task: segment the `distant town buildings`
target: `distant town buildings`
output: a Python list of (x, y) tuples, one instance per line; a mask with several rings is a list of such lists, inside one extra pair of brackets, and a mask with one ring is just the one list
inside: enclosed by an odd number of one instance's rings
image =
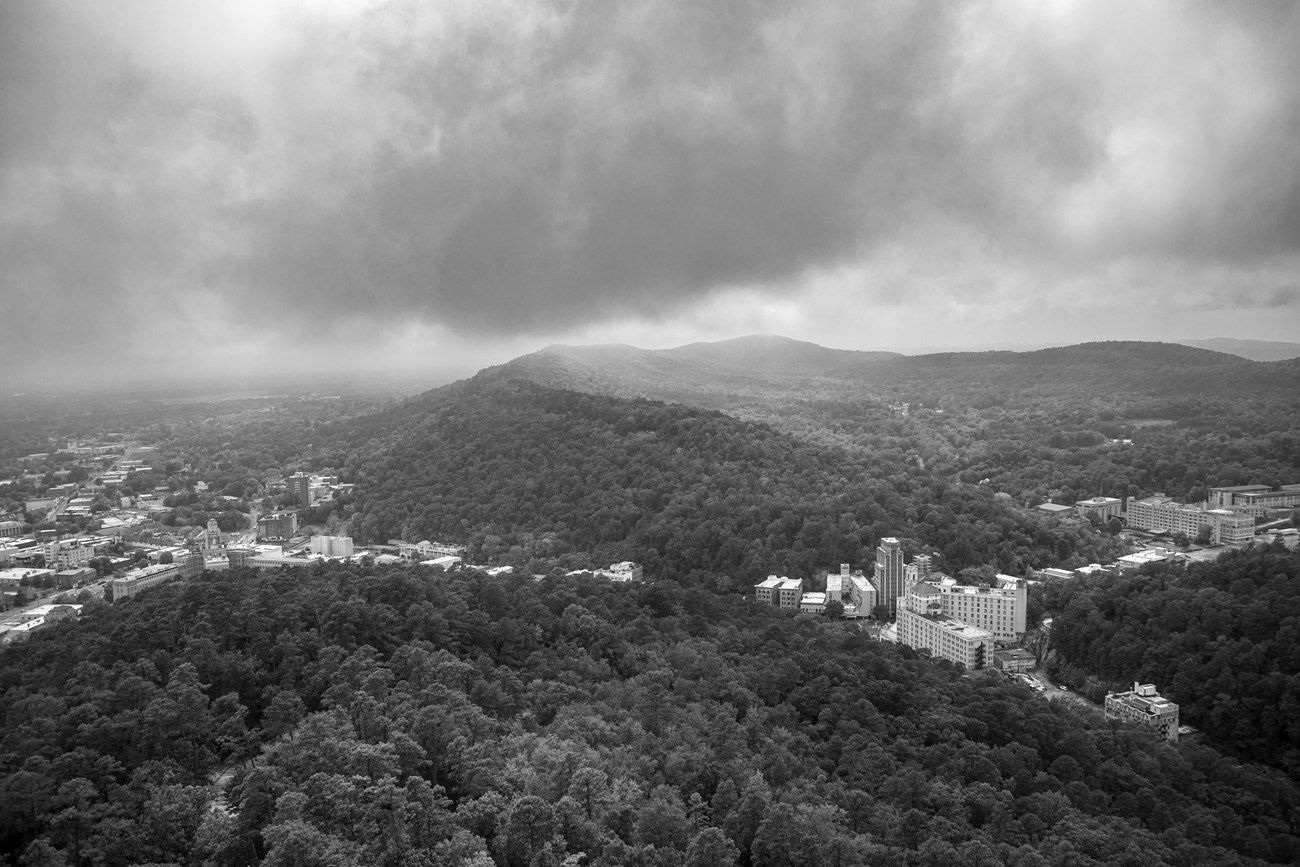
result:
[(1266, 485), (1252, 485), (1210, 488), (1208, 494), (1208, 505), (1215, 508), (1239, 511), (1252, 517), (1262, 517), (1272, 510), (1290, 508), (1300, 505), (1300, 484), (1290, 484), (1282, 486), (1276, 490)]
[(1108, 720), (1135, 723), (1153, 727), (1167, 740), (1177, 742), (1179, 733), (1179, 706), (1160, 695), (1153, 684), (1140, 684), (1135, 682), (1133, 690), (1120, 693), (1109, 693), (1105, 702), (1105, 715)]
[(1203, 527), (1209, 527), (1211, 544), (1242, 544), (1250, 542), (1254, 535), (1254, 518), (1242, 512), (1225, 509), (1210, 509), (1203, 506), (1179, 504), (1161, 493), (1141, 500), (1129, 498), (1126, 511), (1128, 526), (1152, 532), (1181, 533), (1195, 538)]

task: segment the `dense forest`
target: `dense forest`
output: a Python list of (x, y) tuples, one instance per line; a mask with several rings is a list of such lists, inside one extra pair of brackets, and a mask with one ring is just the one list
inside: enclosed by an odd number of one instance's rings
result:
[(49, 629), (0, 653), (4, 724), (0, 753), (0, 849), (8, 863), (28, 865), (252, 865), (785, 865), (1207, 865), (1295, 863), (1300, 790), (1277, 771), (1229, 760), (1206, 746), (1164, 744), (1147, 731), (1115, 726), (987, 673), (963, 673), (847, 628), (664, 582), (624, 586), (591, 579), (532, 579), (325, 567), (308, 574), (222, 573), (168, 586)]
[(547, 386), (625, 397), (642, 396), (721, 410), (740, 418), (763, 421), (808, 441), (834, 444), (866, 459), (885, 454), (946, 479), (988, 483), (1024, 505), (1051, 500), (1066, 504), (1095, 494), (1145, 496), (1158, 491), (1187, 500), (1204, 499), (1206, 486), (1255, 483), (1278, 484), (1300, 482), (1300, 361), (1259, 363), (1213, 351), (1170, 344), (1122, 342), (1088, 344), (1029, 352), (952, 353), (886, 358), (834, 350), (768, 336), (714, 344), (706, 354), (693, 347), (651, 352), (625, 347), (555, 347), (520, 358), (480, 376), (527, 379)]
[(352, 535), (365, 540), (444, 538), (470, 543), (471, 556), (540, 570), (544, 561), (575, 554), (601, 563), (629, 559), (643, 563), (648, 575), (681, 579), (727, 591), (741, 590), (769, 571), (805, 577), (840, 563), (867, 564), (880, 537), (901, 536), (912, 550), (936, 549), (949, 571), (989, 565), (1011, 574), (1025, 574), (1027, 567), (1069, 562), (1087, 563), (1119, 552), (1119, 540), (1084, 526), (1059, 525), (996, 497), (986, 486), (949, 483), (886, 451), (870, 455), (803, 440), (762, 423), (739, 420), (715, 411), (552, 389), (520, 380), (476, 379), (438, 390), (395, 409), (332, 429), (320, 459), (357, 484), (357, 493), (333, 504), (350, 523)]
[(1300, 774), (1300, 552), (1275, 545), (1225, 553), (1217, 562), (1177, 566), (1147, 566), (1138, 574), (1086, 582), (1078, 580), (1048, 586), (1045, 603), (1059, 612), (1052, 625), (1052, 645), (1062, 665), (1059, 674), (1079, 686), (1088, 672), (1110, 681), (1150, 681), (1179, 706), (1182, 721), (1203, 729), (1216, 745), (1253, 760), (1278, 764), (1294, 776)]

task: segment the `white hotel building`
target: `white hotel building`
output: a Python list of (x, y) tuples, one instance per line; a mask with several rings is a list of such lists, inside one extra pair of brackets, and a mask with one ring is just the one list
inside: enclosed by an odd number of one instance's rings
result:
[(946, 659), (965, 669), (982, 669), (991, 663), (994, 649), (994, 635), (989, 631), (952, 618), (942, 613), (945, 606), (941, 590), (935, 585), (922, 582), (913, 585), (898, 601), (897, 618), (897, 636), (899, 642), (918, 649), (928, 649), (934, 657)]

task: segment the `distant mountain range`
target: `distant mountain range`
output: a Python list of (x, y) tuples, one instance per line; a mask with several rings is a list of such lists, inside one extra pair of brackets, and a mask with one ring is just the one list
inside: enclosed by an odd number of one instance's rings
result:
[(1228, 338), (1214, 338), (1202, 340), (1181, 340), (1176, 342), (1181, 344), (1240, 356), (1251, 360), (1267, 362), (1300, 358), (1300, 343), (1257, 340), (1247, 340)]
[(897, 353), (838, 350), (773, 335), (758, 335), (714, 343), (698, 343), (667, 350), (645, 350), (625, 345), (553, 346), (479, 373), (480, 377), (522, 378), (548, 387), (625, 397), (645, 397), (733, 411), (748, 409), (769, 416), (778, 405), (782, 414), (813, 403), (877, 400), (941, 401), (948, 405), (1015, 403), (1074, 395), (1113, 396), (1122, 403), (1244, 397), (1293, 398), (1300, 394), (1300, 361), (1257, 362), (1221, 351), (1170, 343), (1144, 342), (1101, 342), (1023, 352), (991, 351), (906, 356)]

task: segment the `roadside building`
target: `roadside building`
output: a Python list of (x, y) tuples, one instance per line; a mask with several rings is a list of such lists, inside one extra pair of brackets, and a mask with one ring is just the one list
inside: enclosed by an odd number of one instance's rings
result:
[(257, 527), (257, 538), (261, 541), (282, 541), (292, 538), (297, 532), (297, 516), (295, 512), (287, 511), (266, 514), (259, 517)]
[(1034, 655), (1024, 648), (1009, 648), (993, 652), (993, 668), (1005, 673), (1014, 674), (1024, 673), (1036, 667), (1037, 661)]
[(1133, 690), (1120, 693), (1108, 693), (1105, 704), (1105, 715), (1108, 720), (1135, 723), (1153, 727), (1167, 740), (1177, 742), (1179, 734), (1179, 706), (1160, 695), (1153, 684), (1140, 684), (1135, 681)]

